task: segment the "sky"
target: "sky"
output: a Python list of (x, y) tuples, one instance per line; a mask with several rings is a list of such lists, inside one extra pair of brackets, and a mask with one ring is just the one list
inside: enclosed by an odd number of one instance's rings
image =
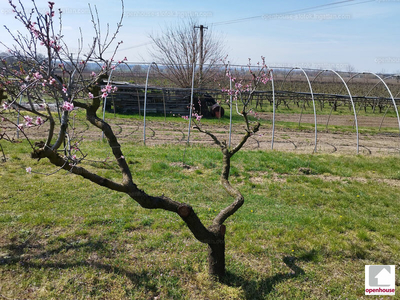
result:
[[(129, 62), (152, 62), (149, 52), (151, 45), (150, 34), (161, 34), (166, 27), (175, 26), (187, 20), (189, 16), (196, 18), (199, 24), (209, 27), (205, 33), (211, 32), (222, 40), (229, 61), (233, 64), (247, 64), (250, 57), (253, 63), (259, 61), (261, 56), (266, 57), (266, 64), (271, 67), (297, 67), (317, 69), (330, 69), (346, 71), (394, 73), (400, 74), (400, 0), (355, 0), (299, 1), (289, 0), (277, 1), (263, 0), (242, 1), (212, 0), (192, 1), (182, 0), (172, 1), (150, 0), (145, 1), (125, 0), (123, 25), (117, 39), (123, 41), (117, 59), (127, 57)], [(71, 51), (78, 48), (79, 29), (83, 31), (84, 45), (91, 43), (93, 32), (88, 5), (96, 6), (102, 23), (103, 35), (108, 22), (111, 30), (115, 29), (121, 13), (121, 0), (116, 0), (54, 0), (56, 9), (60, 8), (63, 12), (63, 33)], [(0, 24), (5, 25), (13, 32), (26, 30), (15, 19), (7, 0), (0, 0)], [(7, 45), (14, 43), (2, 25), (0, 31), (0, 41)], [(41, 11), (46, 11), (48, 7), (47, 1), (37, 0), (37, 5)], [(32, 7), (30, 0), (21, 0), (27, 8)], [(4, 47), (0, 45), (0, 51), (4, 51)]]

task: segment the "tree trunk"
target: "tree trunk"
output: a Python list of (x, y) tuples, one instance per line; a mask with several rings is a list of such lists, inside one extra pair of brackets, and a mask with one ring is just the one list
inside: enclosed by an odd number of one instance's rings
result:
[(225, 241), (223, 236), (221, 240), (217, 242), (212, 244), (208, 244), (208, 258), (209, 270), (209, 274), (216, 277), (220, 280), (224, 277), (225, 273)]
[(221, 281), (225, 274), (225, 233), (226, 229), (225, 225), (215, 225), (208, 228), (214, 235), (215, 239), (214, 239), (208, 243), (208, 254), (209, 274), (216, 277)]

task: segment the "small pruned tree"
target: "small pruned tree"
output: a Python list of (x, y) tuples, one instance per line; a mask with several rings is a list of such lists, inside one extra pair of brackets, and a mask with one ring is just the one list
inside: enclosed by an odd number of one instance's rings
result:
[[(13, 141), (12, 133), (17, 129), (30, 144), (32, 159), (46, 159), (59, 170), (63, 170), (82, 177), (93, 183), (110, 190), (126, 194), (145, 209), (161, 209), (175, 213), (182, 219), (197, 240), (208, 245), (209, 253), (209, 273), (221, 279), (225, 273), (225, 221), (237, 211), (244, 203), (244, 197), (229, 181), (231, 159), (243, 146), (250, 137), (259, 130), (260, 123), (249, 122), (250, 104), (252, 93), (259, 84), (266, 83), (269, 77), (264, 64), (259, 69), (258, 73), (253, 72), (248, 84), (237, 85), (238, 81), (227, 71), (228, 79), (235, 83), (235, 88), (226, 92), (230, 94), (248, 96), (235, 99), (245, 122), (245, 132), (240, 142), (230, 149), (225, 141), (221, 141), (212, 133), (202, 129), (200, 123), (196, 121), (196, 128), (213, 139), (223, 153), (223, 165), (221, 175), (221, 184), (234, 201), (221, 210), (209, 226), (204, 225), (193, 208), (188, 204), (177, 201), (165, 196), (156, 196), (139, 188), (135, 182), (134, 177), (123, 154), (123, 150), (111, 126), (97, 115), (101, 107), (102, 99), (116, 89), (106, 80), (113, 67), (123, 62), (113, 62), (113, 56), (109, 59), (104, 58), (105, 51), (112, 45), (121, 26), (123, 12), (114, 34), (106, 34), (111, 39), (101, 40), (100, 28), (97, 13), (92, 11), (92, 20), (94, 28), (94, 37), (89, 50), (84, 54), (80, 52), (73, 58), (64, 42), (61, 31), (56, 31), (54, 3), (50, 1), (48, 13), (41, 13), (36, 7), (28, 13), (20, 1), (18, 6), (10, 2), (17, 19), (24, 24), (28, 31), (28, 36), (14, 35), (15, 45), (7, 48), (15, 63), (3, 59), (0, 71), (0, 90), (5, 91), (8, 97), (0, 108), (2, 140)], [(74, 109), (83, 110), (89, 123), (103, 133), (113, 154), (114, 160), (121, 174), (121, 182), (116, 182), (91, 171), (84, 165), (91, 153), (84, 153), (78, 143), (83, 137), (76, 136), (70, 122), (71, 114)], [(88, 76), (85, 72), (89, 62), (95, 62), (102, 66), (97, 74), (93, 72)], [(47, 130), (40, 130), (41, 138), (35, 141), (30, 136), (32, 132), (43, 127)], [(23, 115), (24, 123), (20, 124), (16, 121), (19, 111)], [(22, 94), (26, 98), (26, 105), (20, 105), (18, 100)], [(45, 59), (39, 56), (39, 49), (44, 49)], [(50, 108), (50, 104), (56, 104), (56, 113)], [(120, 42), (115, 45), (115, 54)], [(32, 172), (32, 168), (27, 168), (28, 173)]]
[[(193, 19), (189, 19), (186, 23), (182, 23), (176, 26), (172, 26), (166, 27), (160, 34), (151, 34), (150, 37), (153, 42), (153, 46), (150, 53), (154, 61), (158, 63), (157, 70), (159, 74), (179, 87), (186, 88), (191, 88), (192, 82), (193, 64), (200, 65), (200, 68), (196, 72), (196, 77), (195, 86), (198, 87), (206, 85), (214, 80), (214, 76), (218, 70), (218, 64), (225, 55), (224, 50), (223, 42), (213, 34), (211, 27), (206, 30), (204, 26), (198, 26), (197, 22)], [(203, 38), (200, 38), (203, 31)]]

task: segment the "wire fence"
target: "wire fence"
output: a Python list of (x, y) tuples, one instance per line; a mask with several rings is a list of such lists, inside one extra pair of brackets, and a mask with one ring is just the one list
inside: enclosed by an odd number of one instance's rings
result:
[[(360, 130), (359, 125), (377, 128), (379, 133), (385, 127), (396, 127), (400, 131), (400, 120), (398, 110), (400, 90), (400, 76), (392, 74), (388, 75), (365, 72), (342, 72), (330, 69), (320, 70), (315, 69), (276, 67), (271, 70), (271, 81), (254, 93), (251, 105), (258, 114), (267, 121), (269, 132), (264, 132), (258, 137), (252, 137), (253, 143), (251, 148), (280, 149), (284, 143), (297, 151), (306, 144), (308, 148), (312, 145), (311, 152), (326, 151), (337, 151), (338, 147), (318, 135), (331, 126), (352, 126), (353, 140), (345, 142), (353, 147), (356, 153), (381, 146), (360, 144)], [(118, 86), (118, 92), (105, 99), (103, 109), (103, 120), (106, 112), (138, 114), (142, 117), (142, 121), (132, 121), (132, 124), (120, 126), (122, 135), (129, 136), (145, 144), (158, 142), (195, 143), (201, 142), (201, 138), (196, 135), (191, 139), (192, 119), (192, 110), (195, 102), (207, 97), (202, 113), (209, 112), (211, 117), (222, 117), (224, 110), (229, 118), (229, 125), (227, 131), (223, 131), (230, 145), (236, 138), (237, 133), (233, 124), (237, 118), (233, 118), (235, 113), (232, 109), (234, 104), (232, 98), (221, 90), (221, 86), (228, 86), (231, 82), (225, 76), (223, 66), (217, 66), (220, 72), (214, 72), (220, 78), (212, 82), (218, 82), (218, 86), (212, 83), (202, 88), (195, 87), (195, 81), (198, 68), (192, 66), (192, 86), (188, 88), (175, 87), (162, 73), (166, 68), (153, 62), (148, 64), (128, 64), (118, 66), (110, 75), (107, 81)], [(297, 139), (275, 138), (277, 122), (297, 122), (300, 128), (303, 124), (313, 124), (312, 142), (305, 143)], [(181, 128), (182, 124), (167, 126), (167, 117), (179, 117), (184, 115), (189, 115), (185, 130)], [(164, 125), (147, 124), (148, 113), (157, 113), (164, 116)], [(391, 138), (398, 139), (390, 142), (387, 148), (397, 150), (400, 143), (399, 136), (390, 131)], [(228, 67), (244, 77), (249, 66), (232, 66)], [(138, 140), (135, 134), (142, 130), (142, 138)], [(306, 141), (310, 141), (310, 132), (307, 133)], [(282, 112), (290, 115), (282, 118)]]
[[(318, 135), (317, 106), (322, 111), (326, 105), (331, 108), (326, 123), (326, 128), (328, 128), (332, 113), (340, 107), (348, 107), (353, 118), (353, 125), (356, 136), (356, 153), (360, 152), (358, 117), (362, 108), (366, 111), (369, 106), (375, 114), (378, 106), (380, 114), (385, 110), (379, 129), (381, 129), (387, 113), (391, 108), (394, 112), (400, 134), (400, 119), (398, 111), (400, 88), (399, 75), (380, 75), (370, 72), (341, 72), (330, 69), (321, 70), (313, 69), (304, 69), (300, 67), (289, 68), (277, 67), (271, 70), (271, 84), (254, 94), (254, 103), (255, 109), (262, 109), (265, 104), (272, 106), (272, 132), (271, 149), (274, 149), (274, 139), (276, 115), (276, 110), (281, 104), (289, 109), (294, 105), (301, 109), (299, 120), (300, 126), (304, 110), (312, 103), (312, 113), (314, 117), (314, 153), (318, 148)], [(158, 103), (163, 103), (164, 115), (167, 116), (167, 109), (170, 114), (180, 113), (189, 106), (188, 144), (190, 140), (191, 120), (194, 94), (211, 95), (220, 101), (226, 96), (220, 90), (211, 88), (194, 89), (195, 83), (196, 66), (193, 66), (192, 75), (192, 86), (190, 90), (190, 96), (185, 96), (191, 103), (179, 103), (179, 99), (185, 99), (181, 94), (189, 94), (189, 89), (169, 87), (152, 86), (153, 93), (157, 89), (162, 92), (152, 100), (151, 104), (146, 102), (148, 94), (149, 78), (152, 65), (158, 65), (154, 63), (146, 65), (137, 65), (131, 69), (147, 68), (147, 73), (143, 96), (144, 102), (141, 110), (139, 91), (144, 88), (140, 84), (132, 85), (125, 84), (125, 101), (119, 100), (119, 94), (115, 95), (114, 104), (114, 113), (116, 108), (116, 102), (119, 109), (127, 111), (136, 94), (138, 101), (137, 108), (130, 107), (133, 113), (136, 109), (139, 114), (143, 109), (144, 119), (144, 133), (143, 142), (146, 143), (146, 111), (150, 108), (153, 112)], [(152, 76), (156, 78), (163, 77), (162, 67), (158, 66)], [(238, 72), (244, 73), (247, 66), (230, 66)], [(120, 69), (119, 78), (127, 78), (125, 74)], [(170, 108), (170, 104), (178, 104), (178, 110)], [(233, 105), (231, 97), (228, 101), (230, 109)], [(175, 92), (175, 97), (171, 97), (171, 92)], [(231, 129), (228, 136), (231, 141)], [(230, 128), (233, 126), (230, 120)]]

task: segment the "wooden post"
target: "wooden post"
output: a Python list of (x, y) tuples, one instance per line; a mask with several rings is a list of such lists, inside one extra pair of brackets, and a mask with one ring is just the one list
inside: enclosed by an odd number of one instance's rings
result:
[(199, 88), (203, 87), (202, 86), (203, 74), (203, 66), (204, 62), (203, 47), (204, 41), (203, 43), (204, 33), (204, 29), (208, 29), (208, 27), (205, 27), (202, 25), (198, 26), (193, 27), (195, 28), (199, 28), (200, 30), (200, 55), (199, 74)]
[(165, 101), (164, 88), (162, 89), (163, 101), (164, 115), (164, 122), (166, 122), (166, 105)]
[(136, 90), (137, 94), (138, 106), (138, 110), (139, 116), (141, 116), (140, 107), (140, 100), (139, 93), (138, 89)]

